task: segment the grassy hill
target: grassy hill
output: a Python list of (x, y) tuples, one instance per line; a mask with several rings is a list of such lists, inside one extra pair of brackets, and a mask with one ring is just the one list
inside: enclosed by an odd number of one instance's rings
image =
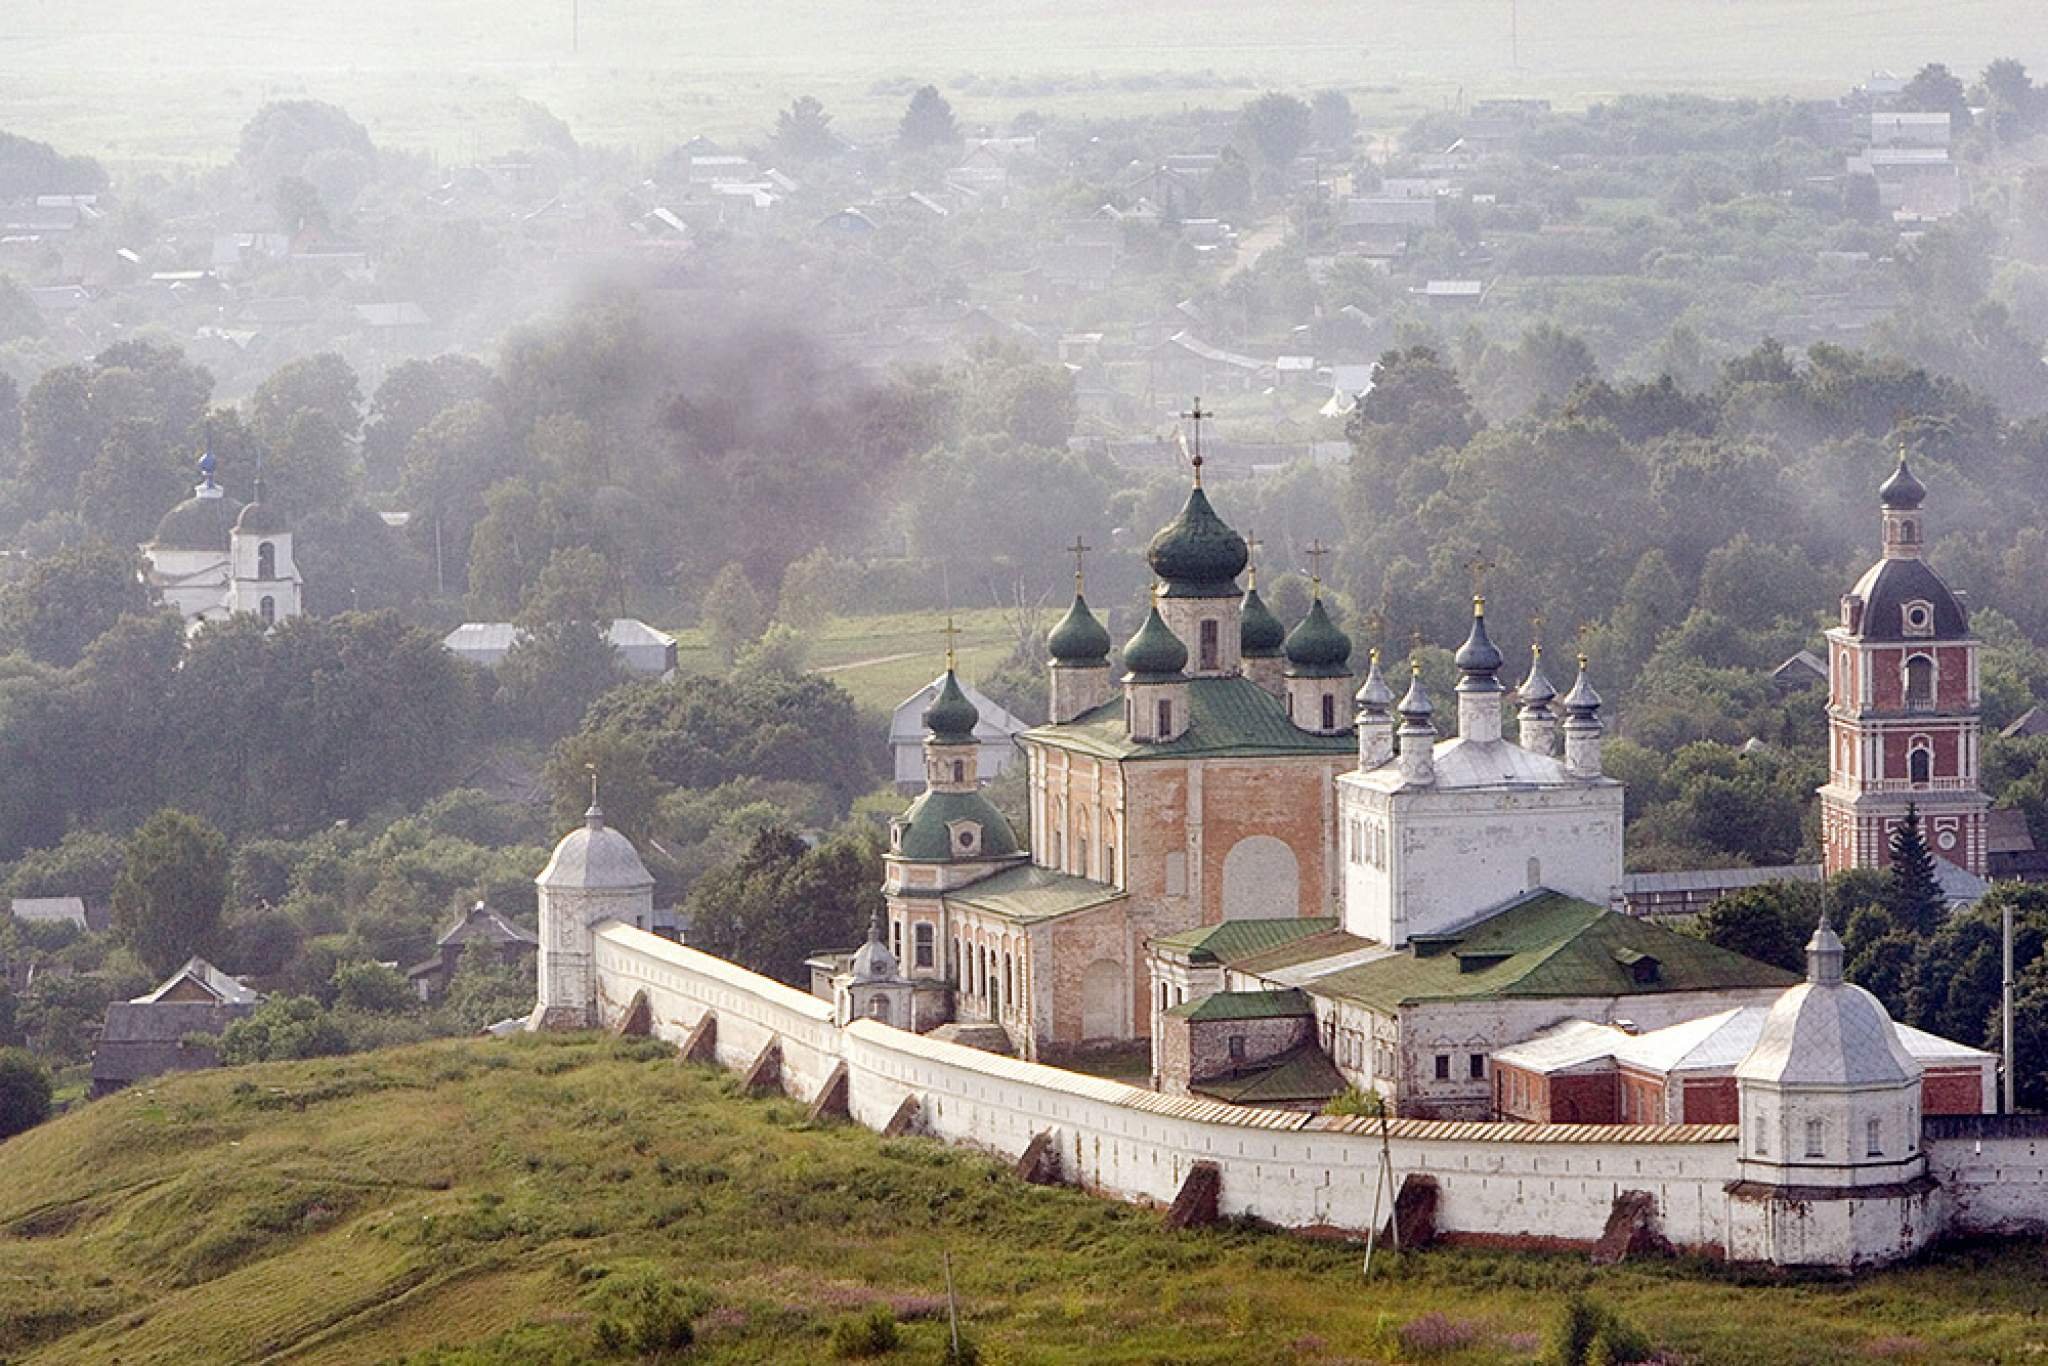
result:
[(965, 1328), (989, 1362), (1318, 1362), (1419, 1359), (1432, 1341), (1454, 1343), (1440, 1361), (1533, 1360), (1567, 1290), (1585, 1282), (1669, 1348), (1712, 1362), (1976, 1361), (2034, 1359), (2048, 1349), (2041, 1248), (1960, 1251), (1862, 1282), (1764, 1285), (1696, 1265), (1641, 1265), (1594, 1273), (1578, 1258), (1439, 1251), (1388, 1264), (1389, 1275), (1361, 1282), (1357, 1248), (1238, 1226), (1187, 1234), (1165, 1231), (1158, 1213), (1022, 1185), (990, 1160), (920, 1140), (888, 1141), (849, 1126), (810, 1127), (794, 1102), (742, 1100), (728, 1076), (677, 1064), (662, 1046), (588, 1037), (437, 1044), (340, 1060), (191, 1075), (95, 1103), (0, 1147), (0, 1360), (16, 1363), (366, 1362), (406, 1358), (446, 1366), (599, 1360), (598, 1325), (658, 1277), (696, 1311), (694, 1361), (827, 1361), (834, 1326), (883, 1305), (903, 1323), (895, 1362), (938, 1361), (945, 1330), (941, 1251), (951, 1253)]

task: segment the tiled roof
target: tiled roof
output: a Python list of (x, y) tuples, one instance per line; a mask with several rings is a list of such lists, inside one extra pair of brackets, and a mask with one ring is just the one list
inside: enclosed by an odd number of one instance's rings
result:
[(1312, 1008), (1305, 994), (1297, 990), (1219, 992), (1174, 1006), (1165, 1014), (1195, 1022), (1205, 1022), (1303, 1017), (1312, 1014)]
[(1073, 913), (1119, 900), (1127, 895), (1110, 885), (1029, 864), (1004, 870), (945, 896), (951, 904), (1001, 916), (1014, 921), (1035, 921)]
[[(1412, 949), (1314, 980), (1314, 993), (1354, 1001), (1388, 1013), (1409, 1002), (1474, 998), (1614, 996), (1752, 987), (1788, 987), (1798, 980), (1795, 975), (1644, 920), (1546, 890), (1524, 896), (1456, 934), (1437, 937), (1436, 951), (1425, 956)], [(1656, 980), (1642, 982), (1617, 954), (1627, 951), (1658, 961)]]
[(1220, 1077), (1203, 1079), (1190, 1084), (1193, 1092), (1239, 1105), (1295, 1104), (1306, 1101), (1323, 1102), (1345, 1091), (1345, 1079), (1324, 1053), (1312, 1043), (1297, 1046), (1261, 1066)]
[(1152, 945), (1163, 950), (1186, 953), (1192, 963), (1230, 964), (1335, 928), (1337, 921), (1330, 917), (1227, 920), (1155, 939)]
[(1177, 739), (1162, 743), (1139, 743), (1128, 738), (1121, 695), (1069, 723), (1037, 727), (1025, 732), (1023, 738), (1058, 748), (1106, 758), (1136, 761), (1198, 757), (1220, 758), (1301, 755), (1351, 756), (1354, 742), (1349, 731), (1324, 737), (1300, 730), (1287, 719), (1282, 701), (1246, 678), (1195, 678), (1187, 684), (1190, 713), (1189, 728)]

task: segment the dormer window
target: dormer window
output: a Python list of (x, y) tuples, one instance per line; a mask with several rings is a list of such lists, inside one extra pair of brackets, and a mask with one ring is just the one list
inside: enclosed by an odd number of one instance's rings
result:
[(900, 853), (902, 850), (905, 831), (908, 823), (899, 819), (891, 821), (889, 829), (890, 851)]
[(1926, 638), (1934, 635), (1934, 615), (1932, 603), (1924, 600), (1914, 600), (1902, 605), (1902, 631), (1908, 638)]
[(953, 849), (956, 854), (974, 854), (981, 846), (981, 828), (979, 823), (971, 821), (957, 821), (949, 824), (949, 830)]

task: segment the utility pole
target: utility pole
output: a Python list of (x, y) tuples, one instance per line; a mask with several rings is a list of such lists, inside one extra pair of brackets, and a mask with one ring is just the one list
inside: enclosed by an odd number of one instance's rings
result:
[(2001, 1033), (2003, 1060), (2003, 1113), (2010, 1114), (2015, 1112), (2014, 981), (2014, 907), (2008, 899), (2001, 909), (2002, 955)]

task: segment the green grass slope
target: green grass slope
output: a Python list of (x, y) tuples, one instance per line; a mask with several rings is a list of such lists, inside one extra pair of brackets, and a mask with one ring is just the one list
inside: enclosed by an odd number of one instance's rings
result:
[(654, 1274), (679, 1285), (698, 1312), (691, 1361), (827, 1361), (835, 1325), (880, 1304), (903, 1321), (900, 1362), (938, 1361), (945, 1333), (942, 1252), (951, 1254), (965, 1327), (987, 1362), (1317, 1362), (1418, 1359), (1400, 1330), (1429, 1311), (1449, 1316), (1447, 1361), (1533, 1360), (1567, 1290), (1585, 1283), (1669, 1348), (1712, 1362), (1974, 1361), (2036, 1359), (2048, 1349), (2048, 1290), (2039, 1246), (1956, 1252), (1858, 1283), (1758, 1284), (1692, 1264), (1638, 1265), (1593, 1274), (1581, 1259), (1442, 1251), (1386, 1263), (1389, 1275), (1362, 1282), (1357, 1248), (1240, 1226), (1184, 1234), (1164, 1230), (1159, 1213), (1023, 1185), (990, 1160), (921, 1140), (886, 1140), (848, 1125), (809, 1126), (794, 1102), (744, 1100), (726, 1075), (678, 1064), (663, 1046), (586, 1037), (439, 1043), (341, 1060), (195, 1074), (101, 1101), (0, 1146), (0, 1359), (12, 1363), (367, 1362), (412, 1358), (441, 1365), (602, 1360), (596, 1328), (621, 1289)]

